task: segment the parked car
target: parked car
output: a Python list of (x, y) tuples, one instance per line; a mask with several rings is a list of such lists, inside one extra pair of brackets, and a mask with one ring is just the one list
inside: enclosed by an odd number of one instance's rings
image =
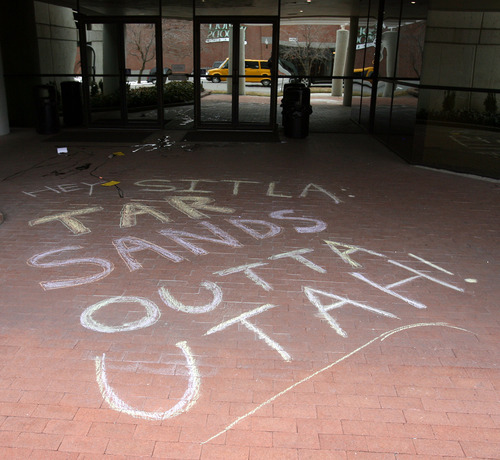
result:
[[(264, 86), (269, 86), (271, 82), (271, 70), (268, 60), (263, 60), (245, 59), (245, 82), (259, 82)], [(219, 67), (210, 69), (206, 73), (206, 79), (215, 83), (227, 80), (229, 59), (228, 57)]]
[[(147, 82), (150, 83), (156, 83), (156, 76), (157, 72), (156, 71), (156, 67), (155, 67), (151, 69), (149, 74), (147, 78)], [(172, 70), (169, 68), (164, 68), (163, 71), (164, 82), (166, 81), (168, 76), (172, 74)]]

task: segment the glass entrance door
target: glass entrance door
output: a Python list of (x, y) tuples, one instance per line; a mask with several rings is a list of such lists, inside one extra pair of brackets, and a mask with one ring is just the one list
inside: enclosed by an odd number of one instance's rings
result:
[(157, 20), (149, 21), (119, 18), (96, 19), (88, 18), (83, 31), (80, 32), (81, 40), (80, 54), (82, 66), (83, 92), (87, 113), (88, 125), (92, 127), (160, 127), (163, 117), (162, 104), (162, 87), (161, 40), (156, 39), (161, 30)]
[(276, 55), (275, 48), (277, 44), (277, 26), (274, 18), (256, 18), (251, 20), (223, 17), (204, 17), (196, 21), (195, 56), (195, 64), (199, 71), (195, 73), (195, 127), (201, 129), (276, 130), (276, 69), (271, 56)]

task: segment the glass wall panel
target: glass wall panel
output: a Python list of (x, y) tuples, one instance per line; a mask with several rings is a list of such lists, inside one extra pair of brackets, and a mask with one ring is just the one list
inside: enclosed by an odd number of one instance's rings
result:
[[(337, 132), (346, 130), (346, 125), (350, 124), (348, 110), (343, 107), (343, 78), (333, 79), (334, 75), (341, 78), (344, 74), (344, 59), (347, 53), (349, 31), (343, 28), (349, 25), (349, 21), (344, 18), (326, 17), (321, 19), (303, 17), (296, 19), (283, 19), (280, 24), (279, 62), (278, 89), (282, 94), (287, 83), (300, 83), (309, 88), (312, 111), (309, 117), (309, 132)], [(283, 115), (280, 110), (278, 119), (282, 122)], [(335, 64), (335, 56), (339, 57), (338, 65)], [(334, 88), (338, 85), (338, 91)]]
[[(425, 109), (421, 108), (418, 112), (418, 122), (416, 127), (414, 144), (415, 154), (414, 161), (420, 164), (457, 171), (489, 176), (500, 180), (500, 116), (497, 108), (500, 101), (500, 90), (478, 91), (462, 91), (450, 89), (420, 89), (420, 97), (428, 101), (435, 101)], [(472, 99), (481, 100), (482, 104), (464, 109), (459, 101), (466, 101)]]
[(240, 123), (245, 124), (249, 123), (258, 124), (269, 124), (271, 113), (271, 62), (273, 28), (272, 24), (267, 25), (263, 24), (249, 24), (241, 24), (240, 33), (240, 40), (244, 42), (240, 54), (240, 59), (244, 61), (244, 78), (240, 71), (239, 84), (239, 104), (238, 106), (239, 114), (238, 118)]
[(380, 55), (378, 65), (378, 75), (376, 104), (373, 123), (373, 131), (377, 136), (385, 141), (390, 132), (391, 115), (392, 107), (392, 99), (394, 88), (394, 81), (397, 53), (397, 49), (399, 33), (399, 8), (392, 8), (390, 12), (386, 8), (382, 26), (382, 30), (380, 44)]
[(87, 73), (89, 77), (89, 119), (91, 124), (105, 122), (116, 124), (120, 124), (122, 119), (122, 110), (120, 69), (124, 54), (123, 47), (123, 24), (115, 23), (88, 23), (86, 27), (86, 41)]
[(340, 26), (337, 20), (332, 19), (331, 21), (324, 20), (324, 24), (308, 23), (306, 19), (302, 20), (298, 24), (286, 21), (281, 22), (280, 30), (279, 57), (280, 74), (296, 82), (301, 82), (309, 86), (313, 84), (331, 84), (332, 80), (336, 33)]
[[(41, 2), (34, 2), (34, 9), (38, 40), (38, 47), (40, 67), (40, 73), (47, 75), (47, 79), (53, 82), (59, 82), (69, 79), (60, 76), (66, 74), (71, 77), (75, 72), (75, 65), (77, 61), (78, 35), (77, 25), (72, 9), (67, 7), (63, 7)], [(50, 74), (55, 74), (56, 76), (51, 77)]]
[(389, 124), (380, 130), (387, 145), (408, 161), (411, 162), (418, 101), (420, 77), (422, 69), (423, 48), (425, 39), (426, 21), (420, 17), (423, 12), (422, 8), (415, 10), (412, 4), (402, 3), (400, 23), (398, 29), (397, 53), (394, 77), (396, 82), (393, 86), (391, 106), (391, 113)]
[(157, 77), (161, 78), (161, 71), (156, 75), (157, 54), (156, 50), (157, 42), (156, 37), (158, 28), (156, 23), (144, 23), (122, 21), (94, 22), (85, 24), (86, 43), (85, 54), (87, 66), (84, 80), (89, 86), (84, 90), (88, 93), (89, 121), (91, 125), (129, 126), (135, 124), (157, 126), (159, 118), (157, 87), (155, 83)]
[(201, 82), (206, 92), (199, 95), (199, 110), (196, 122), (198, 127), (225, 129), (263, 129), (268, 130), (274, 128), (274, 104), (273, 87), (272, 62), (274, 27), (274, 19), (259, 18), (254, 21), (241, 21), (236, 18), (205, 18), (197, 22), (198, 44)]
[[(119, 89), (120, 85), (120, 77), (108, 75), (105, 78), (98, 74), (98, 86), (92, 86), (90, 96), (90, 112), (89, 116), (91, 125), (103, 125), (120, 126), (122, 123), (122, 107)], [(105, 87), (109, 90), (106, 92), (100, 89)]]
[[(83, 124), (83, 114), (81, 94), (81, 74), (77, 22), (71, 6), (77, 6), (70, 2), (64, 7), (48, 3), (35, 1), (33, 5), (37, 39), (37, 47), (31, 43), (29, 53), (25, 48), (24, 44), (16, 39), (15, 48), (21, 60), (29, 59), (33, 52), (38, 54), (37, 59), (40, 67), (35, 71), (42, 76), (37, 83), (54, 86), (59, 108), (63, 115), (63, 126), (77, 126)], [(69, 113), (68, 104), (72, 106), (72, 114)], [(19, 28), (15, 28), (15, 36), (17, 37)], [(24, 62), (22, 66), (16, 66), (20, 70), (25, 66)]]
[[(127, 119), (136, 123), (150, 123), (158, 120), (159, 113), (157, 109), (158, 99), (156, 80), (162, 78), (162, 72), (156, 69), (156, 29), (155, 24), (147, 23), (129, 23), (124, 25), (125, 64), (126, 98)], [(165, 70), (163, 79), (168, 74)]]
[(230, 123), (232, 119), (232, 63), (230, 57), (232, 55), (231, 48), (232, 24), (224, 24), (200, 23), (200, 62), (204, 76), (202, 79), (203, 88), (210, 94), (202, 95), (200, 103), (200, 123)]
[(410, 17), (405, 17), (405, 13), (410, 13), (406, 7), (403, 11), (399, 33), (397, 64), (396, 76), (400, 79), (410, 79), (419, 81), (422, 69), (423, 52), (425, 39), (426, 22), (425, 19), (413, 19)]
[(172, 72), (168, 79), (170, 81), (186, 81), (188, 77), (193, 75), (194, 69), (193, 34), (193, 23), (191, 19), (179, 19), (167, 17), (162, 19), (163, 62), (165, 67), (169, 68)]
[[(372, 78), (374, 70), (376, 42), (378, 1), (373, 0), (369, 2), (368, 16), (359, 19), (359, 26), (354, 71), (353, 95), (359, 104), (357, 113), (355, 112), (353, 118), (357, 120), (364, 128), (368, 129), (370, 125), (370, 111), (372, 86), (373, 82)], [(355, 100), (353, 98), (353, 110), (355, 110), (354, 104)]]
[(181, 3), (173, 6), (170, 1), (164, 8), (163, 13), (167, 16), (162, 18), (162, 43), (164, 72), (168, 75), (165, 80), (165, 94), (164, 109), (165, 127), (171, 129), (184, 129), (193, 127), (194, 117), (194, 106), (192, 102), (179, 105), (175, 99), (175, 94), (178, 90), (184, 94), (192, 94), (188, 101), (193, 101), (195, 96), (193, 80), (194, 72), (194, 45), (192, 11), (192, 3), (188, 11)]
[(139, 85), (145, 82), (152, 82), (156, 80), (156, 37), (154, 24), (141, 24), (135, 23), (133, 24), (125, 24), (125, 65), (127, 78), (127, 82), (132, 86)]

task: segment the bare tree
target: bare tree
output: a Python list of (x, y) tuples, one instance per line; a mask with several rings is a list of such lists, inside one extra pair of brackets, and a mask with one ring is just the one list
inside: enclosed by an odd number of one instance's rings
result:
[(134, 56), (138, 60), (140, 65), (138, 79), (138, 83), (141, 83), (141, 78), (147, 63), (155, 59), (156, 55), (155, 28), (153, 24), (128, 24), (126, 31), (126, 43), (128, 55)]
[(331, 45), (328, 41), (331, 31), (325, 30), (320, 26), (310, 25), (303, 25), (298, 27), (296, 40), (290, 42), (290, 46), (280, 46), (280, 57), (285, 60), (291, 62), (297, 67), (300, 74), (309, 75), (314, 75), (318, 67), (332, 60)]

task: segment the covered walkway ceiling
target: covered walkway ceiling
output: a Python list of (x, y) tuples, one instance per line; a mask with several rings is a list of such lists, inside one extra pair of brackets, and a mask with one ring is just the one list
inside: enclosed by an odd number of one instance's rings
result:
[[(370, 0), (297, 0), (281, 0), (281, 18), (285, 20), (296, 18), (322, 18), (331, 17), (346, 18), (352, 16), (368, 16)], [(143, 0), (139, 3), (135, 0), (79, 0), (80, 12), (90, 15), (127, 16), (155, 16), (158, 12), (158, 0)], [(237, 8), (238, 13), (247, 16), (268, 16), (273, 8), (273, 2), (269, 0), (195, 0), (196, 7), (202, 9), (206, 15), (232, 15)], [(192, 18), (193, 0), (162, 0), (163, 15), (178, 18)], [(428, 4), (428, 0), (403, 0), (407, 15), (415, 19), (425, 18)], [(398, 17), (401, 6), (401, 0), (385, 0), (385, 7), (386, 17)], [(75, 8), (75, 0), (49, 0), (48, 3)], [(372, 0), (371, 16), (376, 16), (377, 12), (373, 5), (378, 2)], [(446, 0), (440, 2), (445, 4)]]

